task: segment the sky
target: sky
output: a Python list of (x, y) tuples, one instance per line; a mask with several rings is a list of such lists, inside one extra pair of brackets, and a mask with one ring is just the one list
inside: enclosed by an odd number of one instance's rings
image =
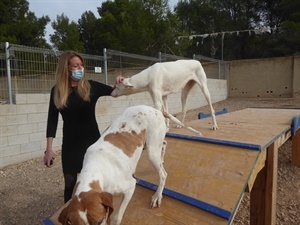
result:
[[(86, 11), (92, 11), (97, 18), (99, 17), (97, 10), (97, 7), (101, 7), (103, 1), (107, 0), (27, 0), (29, 3), (29, 10), (34, 13), (39, 18), (43, 16), (47, 16), (48, 15), (51, 21), (46, 28), (46, 38), (49, 43), (49, 35), (53, 33), (53, 28), (52, 30), (51, 23), (56, 19), (57, 15), (61, 15), (62, 13), (69, 18), (70, 21), (78, 22), (78, 19), (80, 19), (82, 14)], [(178, 0), (169, 0), (169, 5), (172, 7), (177, 4)]]

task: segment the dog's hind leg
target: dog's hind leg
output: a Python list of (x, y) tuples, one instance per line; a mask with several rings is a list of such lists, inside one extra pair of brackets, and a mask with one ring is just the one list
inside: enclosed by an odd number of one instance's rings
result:
[(207, 77), (202, 67), (203, 66), (200, 66), (198, 71), (197, 72), (197, 78), (198, 78), (197, 82), (201, 89), (207, 101), (211, 111), (211, 116), (213, 125), (212, 128), (213, 130), (217, 130), (218, 128), (217, 122), (216, 121), (215, 112), (213, 108), (211, 98), (210, 93), (208, 89), (207, 82)]
[(216, 120), (215, 112), (213, 107), (212, 104), (210, 95), (209, 91), (207, 87), (207, 85), (203, 85), (202, 90), (209, 105), (211, 112), (212, 121), (213, 125), (212, 129), (214, 130), (218, 130), (218, 126)]
[(186, 102), (188, 95), (193, 87), (196, 83), (194, 80), (190, 80), (185, 86), (182, 90), (181, 92), (181, 96), (182, 112), (183, 114), (181, 122), (184, 123), (186, 115)]

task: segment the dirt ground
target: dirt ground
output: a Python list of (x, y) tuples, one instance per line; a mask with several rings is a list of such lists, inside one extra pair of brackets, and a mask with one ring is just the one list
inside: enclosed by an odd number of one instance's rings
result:
[[(29, 225), (42, 224), (42, 220), (53, 215), (63, 204), (63, 179), (61, 169), (60, 155), (58, 151), (54, 164), (51, 169), (44, 167), (41, 158), (35, 159), (19, 164), (6, 167), (0, 170), (0, 225)], [(289, 140), (279, 148), (278, 176), (277, 217), (276, 225), (300, 225), (300, 168), (291, 165), (291, 141)], [(226, 107), (229, 112), (250, 107), (270, 107), (293, 108), (300, 108), (300, 98), (270, 99), (250, 99), (232, 98), (214, 104), (215, 111), (219, 111)], [(237, 214), (232, 225), (250, 225), (249, 200), (249, 194), (245, 193)], [(196, 120), (199, 112), (209, 113), (208, 107), (206, 106), (188, 112), (187, 116), (187, 120)]]

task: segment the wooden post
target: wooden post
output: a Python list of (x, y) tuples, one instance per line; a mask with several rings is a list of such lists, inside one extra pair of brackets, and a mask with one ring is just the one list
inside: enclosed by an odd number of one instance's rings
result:
[(266, 201), (265, 223), (266, 224), (275, 225), (276, 223), (276, 212), (277, 190), (277, 186), (278, 164), (278, 155), (279, 141), (277, 140), (267, 148), (267, 158), (266, 165), (267, 169), (266, 192), (266, 197), (265, 195)]
[(264, 198), (266, 190), (266, 176), (267, 168), (266, 166), (258, 173), (250, 193), (250, 225), (264, 225), (265, 211), (265, 198)]
[(292, 153), (291, 160), (292, 164), (298, 167), (300, 167), (300, 130), (299, 128), (296, 132), (296, 133), (292, 138)]
[(277, 187), (277, 180), (278, 158), (278, 141), (277, 140), (267, 148), (267, 157), (265, 167), (258, 173), (251, 192), (250, 195), (250, 225), (276, 225), (276, 209)]

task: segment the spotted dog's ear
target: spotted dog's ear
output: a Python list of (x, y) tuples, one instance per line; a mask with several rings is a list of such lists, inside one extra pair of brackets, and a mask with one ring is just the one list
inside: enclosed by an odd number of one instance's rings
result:
[(58, 220), (62, 225), (67, 225), (68, 208), (68, 206), (66, 207), (61, 211), (59, 215)]
[(112, 194), (111, 194), (107, 192), (101, 192), (100, 194), (102, 201), (103, 206), (108, 209), (108, 214), (107, 223), (110, 224), (110, 217), (114, 209), (113, 206), (113, 198)]
[(79, 214), (79, 211), (84, 211), (84, 209), (80, 202), (79, 201), (77, 196), (73, 196), (65, 205), (66, 207), (61, 211), (59, 215), (58, 220), (62, 225), (79, 224), (82, 220)]

